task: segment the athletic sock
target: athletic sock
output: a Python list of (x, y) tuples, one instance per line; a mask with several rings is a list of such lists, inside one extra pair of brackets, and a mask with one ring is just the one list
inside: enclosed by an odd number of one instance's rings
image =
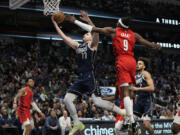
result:
[(127, 114), (131, 123), (132, 123), (136, 122), (134, 121), (133, 112), (133, 107), (132, 109), (133, 105), (132, 102), (129, 96), (127, 96), (123, 98), (124, 104), (126, 111)]

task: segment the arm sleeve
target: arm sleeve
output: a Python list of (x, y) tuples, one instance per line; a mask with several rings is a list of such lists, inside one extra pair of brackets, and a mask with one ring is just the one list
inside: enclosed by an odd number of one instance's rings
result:
[(38, 112), (41, 113), (41, 110), (40, 110), (35, 102), (32, 102), (31, 104), (34, 109)]
[(93, 27), (94, 26), (92, 26), (88, 24), (82, 23), (81, 21), (75, 20), (74, 23), (75, 24), (81, 28), (89, 32), (91, 32)]

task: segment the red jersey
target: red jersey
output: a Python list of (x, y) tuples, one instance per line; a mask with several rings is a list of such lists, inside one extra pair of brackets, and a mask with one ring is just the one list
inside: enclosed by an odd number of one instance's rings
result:
[(33, 96), (33, 94), (32, 90), (31, 90), (27, 87), (25, 87), (26, 91), (26, 94), (20, 97), (20, 99), (18, 107), (19, 110), (25, 110), (23, 111), (30, 110)]
[(133, 31), (129, 29), (123, 29), (119, 27), (117, 28), (116, 29), (116, 33), (113, 39), (113, 44), (114, 52), (116, 57), (122, 55), (134, 56), (134, 52), (133, 51), (135, 44), (135, 35)]

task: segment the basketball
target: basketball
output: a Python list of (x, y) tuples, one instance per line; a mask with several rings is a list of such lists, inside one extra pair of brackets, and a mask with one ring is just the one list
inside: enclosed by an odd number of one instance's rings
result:
[(59, 11), (55, 13), (54, 14), (54, 20), (59, 24), (63, 22), (65, 17), (64, 13), (60, 11)]

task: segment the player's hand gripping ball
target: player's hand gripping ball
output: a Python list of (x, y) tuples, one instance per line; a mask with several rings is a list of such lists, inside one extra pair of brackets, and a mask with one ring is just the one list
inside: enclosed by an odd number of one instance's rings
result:
[(53, 16), (55, 21), (59, 24), (63, 22), (65, 17), (64, 13), (60, 11), (56, 12), (53, 14)]

